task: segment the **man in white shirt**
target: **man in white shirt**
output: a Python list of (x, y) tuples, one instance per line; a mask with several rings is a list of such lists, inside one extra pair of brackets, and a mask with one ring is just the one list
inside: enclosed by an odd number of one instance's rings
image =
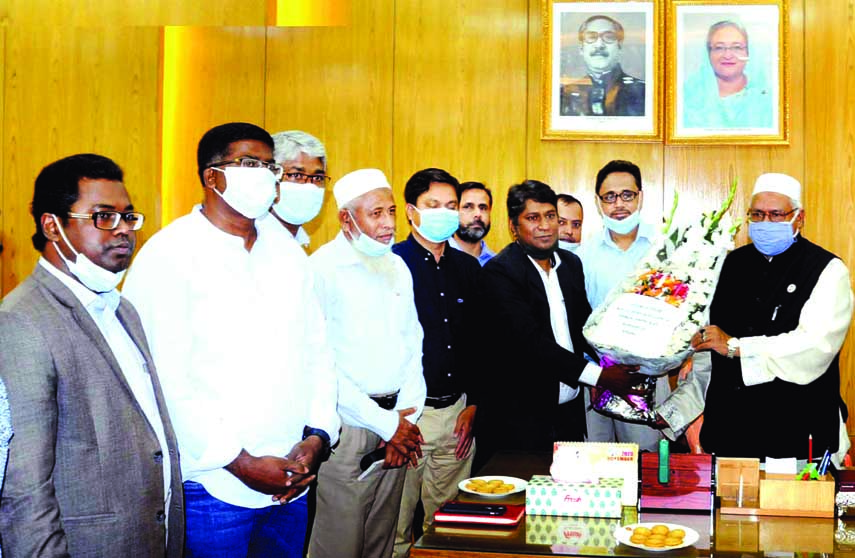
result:
[(280, 224), (266, 215), (276, 195), (276, 182), (283, 170), (273, 160), (273, 140), (266, 131), (252, 124), (232, 123), (211, 128), (199, 142), (197, 161), (205, 202), (154, 235), (139, 253), (125, 283), (125, 294), (138, 305), (154, 358), (162, 373), (165, 397), (173, 416), (182, 456), (185, 490), (187, 556), (303, 556), (308, 509), (303, 495), (338, 434), (339, 421), (335, 412), (336, 384), (323, 321), (305, 256)]
[[(416, 423), (423, 410), (427, 390), (422, 373), (422, 332), (415, 305), (411, 273), (402, 259), (390, 252), (395, 234), (395, 203), (390, 185), (380, 170), (364, 168), (345, 175), (335, 184), (334, 193), (339, 210), (341, 230), (335, 239), (318, 249), (309, 259), (317, 272), (318, 291), (327, 321), (328, 334), (334, 353), (339, 385), (339, 412), (343, 422), (340, 447), (319, 472), (317, 510), (309, 548), (311, 558), (374, 558), (391, 556), (407, 463), (416, 465), (422, 439)], [(363, 457), (374, 452), (366, 461), (383, 460), (382, 465), (361, 478)]]
[(183, 502), (177, 445), (157, 374), (135, 309), (115, 290), (129, 264), (144, 216), (135, 210), (124, 187), (122, 170), (110, 159), (96, 154), (79, 154), (46, 165), (36, 180), (31, 210), (36, 226), (32, 244), (42, 255), (32, 274), (7, 296), (0, 307), (0, 376), (6, 384), (15, 430), (0, 508), (0, 531), (6, 558), (41, 556), (100, 556), (181, 557), (184, 537)]
[(308, 247), (310, 239), (302, 225), (317, 217), (323, 204), (325, 189), (330, 177), (326, 175), (326, 152), (322, 142), (310, 134), (296, 129), (273, 134), (274, 146), (274, 158), (283, 168), (283, 175), (280, 181), (278, 197), (270, 211), (277, 220), (281, 223), (300, 245)]
[(694, 366), (688, 377), (657, 410), (670, 438), (679, 433), (703, 410), (700, 443), (704, 451), (735, 457), (787, 457), (808, 458), (809, 436), (820, 457), (827, 448), (835, 465), (839, 467), (850, 446), (845, 424), (847, 409), (840, 396), (839, 352), (849, 329), (853, 311), (853, 297), (849, 270), (842, 260), (800, 235), (805, 216), (801, 201), (801, 184), (791, 176), (770, 172), (757, 178), (748, 211), (750, 244), (736, 249), (726, 257), (710, 308), (710, 324), (693, 336)]

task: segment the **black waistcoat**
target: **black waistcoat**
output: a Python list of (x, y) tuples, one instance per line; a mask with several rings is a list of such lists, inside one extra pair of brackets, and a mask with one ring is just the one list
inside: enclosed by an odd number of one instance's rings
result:
[[(701, 443), (705, 450), (726, 457), (808, 457), (808, 435), (813, 436), (814, 456), (820, 455), (827, 447), (833, 452), (838, 448), (839, 412), (840, 407), (838, 354), (824, 373), (810, 384), (800, 385), (779, 379), (750, 387), (743, 385), (740, 358), (729, 359), (713, 352), (711, 379), (707, 394)], [(710, 310), (710, 322), (733, 337), (774, 336), (796, 329), (802, 308), (810, 296), (820, 275), (834, 255), (800, 237), (789, 249), (768, 261), (752, 244), (737, 249), (726, 258)]]

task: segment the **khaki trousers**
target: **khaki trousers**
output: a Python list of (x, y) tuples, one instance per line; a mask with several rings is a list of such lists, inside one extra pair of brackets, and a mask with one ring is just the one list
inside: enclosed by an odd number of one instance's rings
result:
[(362, 481), (356, 480), (361, 473), (359, 462), (363, 456), (377, 448), (381, 438), (367, 429), (343, 425), (339, 445), (329, 460), (322, 465), (318, 473), (317, 506), (309, 547), (309, 557), (314, 558), (386, 558), (392, 555), (396, 525), (406, 469), (377, 469)]
[(409, 556), (412, 538), (414, 513), (420, 497), (425, 511), (424, 530), (433, 522), (433, 517), (439, 506), (457, 495), (459, 482), (470, 476), (475, 447), (474, 443), (468, 456), (462, 460), (457, 460), (455, 453), (457, 441), (453, 434), (457, 418), (466, 405), (466, 398), (464, 394), (455, 404), (440, 410), (426, 407), (417, 424), (425, 441), (422, 446), (423, 456), (416, 467), (407, 469), (397, 528), (394, 554), (395, 558), (403, 558)]

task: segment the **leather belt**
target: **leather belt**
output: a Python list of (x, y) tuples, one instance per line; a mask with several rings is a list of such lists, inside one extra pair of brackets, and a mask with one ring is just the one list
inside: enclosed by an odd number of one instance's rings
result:
[(448, 395), (436, 397), (430, 396), (426, 397), (425, 406), (435, 409), (441, 409), (449, 407), (458, 401), (461, 396), (461, 392)]
[(376, 402), (382, 409), (387, 410), (393, 410), (395, 407), (397, 402), (398, 392), (393, 393), (384, 395), (369, 396), (372, 400)]

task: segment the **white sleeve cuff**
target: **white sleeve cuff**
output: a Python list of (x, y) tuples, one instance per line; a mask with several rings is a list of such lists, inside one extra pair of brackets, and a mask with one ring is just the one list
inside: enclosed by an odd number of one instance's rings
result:
[[(760, 352), (763, 340), (768, 338), (764, 336), (746, 337), (740, 339), (740, 365), (744, 384), (748, 387), (770, 382), (775, 379), (775, 375), (764, 366), (765, 359)], [(755, 343), (758, 339), (761, 343)]]
[(596, 386), (603, 368), (593, 362), (588, 362), (579, 377), (579, 382), (591, 386)]

